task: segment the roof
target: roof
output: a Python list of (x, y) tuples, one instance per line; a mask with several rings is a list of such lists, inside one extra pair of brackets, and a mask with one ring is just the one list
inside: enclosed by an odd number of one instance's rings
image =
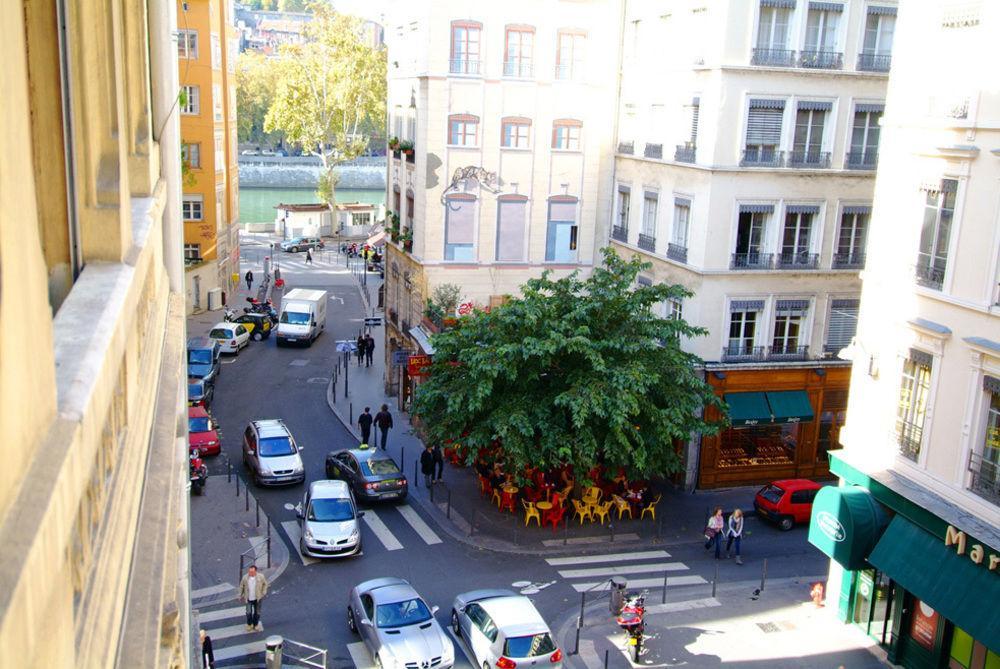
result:
[(498, 626), (502, 628), (515, 625), (528, 627), (537, 625), (547, 630), (547, 625), (529, 599), (524, 596), (517, 595), (515, 596), (499, 597), (482, 600), (478, 602)]
[(230, 322), (224, 321), (213, 325), (211, 329), (226, 329), (230, 330), (234, 328), (237, 324)]
[(346, 482), (338, 480), (318, 480), (310, 483), (310, 496), (314, 498), (349, 498), (350, 494), (348, 486)]
[(219, 344), (214, 340), (207, 337), (190, 337), (187, 341), (187, 349), (208, 348), (214, 348)]
[(261, 419), (261, 420), (252, 421), (259, 434), (262, 438), (281, 436), (289, 436), (289, 431), (280, 419)]
[(331, 209), (329, 205), (324, 203), (287, 204), (280, 203), (273, 208), (290, 212), (301, 212), (324, 211), (328, 211)]
[(808, 479), (784, 479), (773, 481), (772, 484), (787, 490), (809, 488), (819, 488), (823, 485)]
[(337, 210), (373, 210), (378, 206), (370, 203), (354, 202), (352, 203), (337, 203)]
[(198, 406), (189, 407), (188, 412), (188, 418), (205, 418), (210, 417), (208, 413), (204, 407)]

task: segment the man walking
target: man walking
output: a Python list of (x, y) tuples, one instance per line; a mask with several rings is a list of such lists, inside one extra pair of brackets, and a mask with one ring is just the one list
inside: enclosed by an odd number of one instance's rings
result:
[(381, 450), (386, 450), (387, 434), (389, 429), (393, 427), (393, 421), (391, 413), (388, 410), (388, 405), (382, 404), (379, 412), (374, 419), (374, 423), (381, 433)]
[(370, 413), (370, 407), (365, 406), (363, 413), (359, 416), (358, 423), (361, 430), (362, 436), (361, 442), (365, 444), (369, 443), (371, 428), (374, 419)]
[(359, 334), (356, 343), (357, 350), (356, 353), (358, 360), (358, 367), (362, 366), (365, 356), (367, 346), (367, 342), (363, 335)]
[(247, 631), (262, 631), (263, 627), (260, 621), (260, 607), (263, 599), (266, 595), (268, 586), (267, 581), (263, 574), (258, 573), (255, 565), (250, 565), (246, 573), (241, 580), (239, 588), (239, 599), (246, 604), (246, 623)]
[(311, 252), (311, 249), (307, 248), (306, 251), (306, 255), (305, 264), (309, 265), (313, 265), (313, 260)]
[(440, 444), (436, 444), (433, 448), (432, 452), (433, 456), (433, 462), (435, 467), (434, 478), (434, 482), (439, 483), (442, 481), (444, 462), (443, 453)]
[(424, 451), (421, 453), (420, 460), (421, 471), (424, 477), (425, 485), (429, 490), (432, 486), (432, 480), (435, 466), (434, 461), (434, 457), (431, 445), (427, 444)]
[(365, 342), (366, 346), (365, 351), (366, 363), (366, 367), (370, 367), (372, 363), (373, 359), (373, 355), (375, 347), (375, 341), (369, 332), (365, 337)]
[(248, 270), (245, 275), (245, 279), (247, 286), (248, 293), (251, 290), (254, 277), (252, 271)]

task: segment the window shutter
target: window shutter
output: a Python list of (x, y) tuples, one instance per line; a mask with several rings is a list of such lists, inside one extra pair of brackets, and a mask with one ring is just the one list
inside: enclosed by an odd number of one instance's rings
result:
[(447, 244), (472, 244), (474, 239), (474, 216), (475, 200), (463, 198), (448, 198), (446, 202), (447, 218)]
[(784, 101), (760, 100), (751, 100), (748, 118), (747, 137), (746, 144), (751, 145), (777, 145), (780, 141), (784, 109)]
[(696, 97), (692, 99), (691, 110), (691, 130), (690, 141), (692, 145), (697, 146), (697, 139), (700, 109), (700, 97)]
[(837, 351), (848, 346), (856, 331), (859, 309), (859, 299), (843, 299), (841, 300), (832, 300), (827, 337), (827, 350)]
[(524, 259), (524, 240), (527, 200), (500, 200), (498, 207), (498, 218), (497, 261), (520, 261)]

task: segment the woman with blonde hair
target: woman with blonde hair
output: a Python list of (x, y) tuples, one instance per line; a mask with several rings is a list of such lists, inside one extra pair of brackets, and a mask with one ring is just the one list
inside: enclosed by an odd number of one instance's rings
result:
[(733, 511), (728, 520), (726, 555), (727, 560), (730, 556), (730, 549), (735, 542), (735, 548), (736, 564), (740, 565), (744, 564), (741, 558), (741, 541), (744, 525), (743, 511), (737, 508)]

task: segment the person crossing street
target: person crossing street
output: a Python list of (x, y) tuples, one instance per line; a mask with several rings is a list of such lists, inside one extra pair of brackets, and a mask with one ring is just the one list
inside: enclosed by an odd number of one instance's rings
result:
[(255, 565), (250, 565), (246, 573), (241, 580), (239, 588), (239, 599), (246, 604), (246, 627), (248, 631), (262, 631), (263, 627), (260, 621), (260, 608), (263, 598), (267, 595), (268, 584), (267, 580), (263, 574), (258, 573)]
[(252, 285), (254, 278), (254, 276), (251, 270), (248, 270), (244, 276), (247, 286), (248, 293), (252, 289)]
[(379, 413), (375, 414), (374, 423), (381, 433), (381, 450), (386, 450), (387, 436), (389, 429), (393, 427), (393, 420), (386, 404), (382, 404)]
[(313, 258), (311, 253), (311, 249), (306, 248), (306, 251), (305, 264), (310, 265), (314, 264), (313, 263)]

